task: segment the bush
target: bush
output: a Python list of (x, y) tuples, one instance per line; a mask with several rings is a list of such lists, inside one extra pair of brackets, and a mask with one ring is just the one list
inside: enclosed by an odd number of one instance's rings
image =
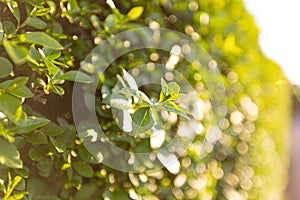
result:
[[(264, 57), (257, 42), (258, 32), (252, 18), (246, 11), (241, 0), (155, 1), (92, 1), (78, 0), (50, 1), (34, 0), (12, 1), (1, 0), (0, 45), (0, 193), (2, 199), (206, 199), (282, 199), (287, 179), (288, 149), (288, 131), (290, 102), (284, 76), (276, 64)], [(140, 43), (143, 48), (136, 48)]]

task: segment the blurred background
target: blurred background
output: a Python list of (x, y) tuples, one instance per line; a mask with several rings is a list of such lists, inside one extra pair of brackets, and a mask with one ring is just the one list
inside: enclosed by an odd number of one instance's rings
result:
[(246, 7), (250, 13), (254, 16), (256, 23), (260, 30), (259, 41), (262, 49), (266, 56), (278, 63), (282, 68), (290, 82), (292, 86), (291, 90), (293, 101), (293, 118), (291, 128), (291, 152), (289, 184), (287, 190), (287, 200), (297, 200), (300, 196), (300, 144), (300, 104), (298, 96), (300, 94), (298, 85), (300, 85), (300, 69), (298, 60), (299, 56), (300, 36), (300, 27), (299, 23), (300, 15), (300, 1), (294, 0), (275, 0), (277, 1), (269, 0), (245, 0)]

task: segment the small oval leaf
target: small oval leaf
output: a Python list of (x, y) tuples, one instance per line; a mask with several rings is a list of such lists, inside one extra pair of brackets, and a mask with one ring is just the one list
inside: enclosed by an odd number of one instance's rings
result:
[(72, 163), (72, 166), (75, 171), (80, 175), (87, 178), (92, 178), (94, 173), (92, 167), (88, 164), (84, 162), (74, 162), (76, 163)]
[(11, 62), (7, 59), (3, 57), (0, 57), (0, 78), (2, 78), (6, 77), (12, 72), (13, 68), (13, 66)]

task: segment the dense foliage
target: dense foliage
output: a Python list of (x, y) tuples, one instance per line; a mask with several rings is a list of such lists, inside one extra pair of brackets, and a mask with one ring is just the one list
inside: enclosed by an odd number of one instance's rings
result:
[[(278, 66), (263, 56), (257, 41), (258, 31), (251, 16), (247, 13), (241, 0), (159, 0), (97, 1), (75, 0), (54, 1), (48, 0), (25, 0), (19, 1), (1, 0), (0, 11), (0, 195), (2, 199), (79, 199), (228, 199), (232, 200), (247, 199), (282, 199), (287, 179), (288, 149), (289, 97), (284, 78)], [(170, 155), (175, 161), (171, 167), (163, 161), (169, 159), (163, 156), (145, 161), (132, 158), (128, 160), (138, 173), (120, 171), (106, 165), (85, 146), (83, 140), (77, 133), (72, 115), (72, 91), (74, 82), (87, 85), (96, 79), (90, 75), (91, 69), (77, 71), (81, 67), (86, 67), (84, 62), (93, 49), (107, 39), (114, 38), (120, 32), (143, 27), (161, 27), (180, 32), (205, 49), (210, 58), (209, 62), (203, 64), (220, 70), (221, 86), (225, 87), (226, 105), (215, 105), (211, 98), (214, 93), (220, 94), (219, 82), (211, 79), (211, 84), (216, 86), (212, 92), (200, 72), (191, 64), (180, 58), (172, 65), (198, 93), (195, 101), (186, 103), (198, 108), (190, 111), (188, 106), (180, 105), (177, 100), (183, 95), (190, 95), (179, 80), (172, 81), (174, 74), (162, 77), (160, 68), (155, 69), (155, 64), (167, 65), (172, 53), (157, 49), (142, 49), (127, 53), (119, 57), (99, 76), (95, 108), (100, 126), (105, 130), (106, 137), (117, 146), (128, 152), (151, 152), (167, 144), (177, 134), (196, 133), (192, 143), (181, 156)], [(120, 111), (131, 118), (132, 125), (123, 132), (118, 122)], [(149, 73), (157, 78), (160, 84), (149, 84), (137, 87), (139, 80), (146, 80)], [(161, 162), (162, 167), (153, 171), (153, 160)], [(104, 57), (111, 57), (114, 53), (104, 48)], [(189, 51), (189, 47), (181, 44), (182, 52)], [(83, 95), (84, 101), (89, 102), (90, 95)], [(219, 115), (226, 111), (225, 119), (220, 120)], [(125, 40), (123, 46), (131, 46)], [(156, 138), (153, 132), (159, 132)]]

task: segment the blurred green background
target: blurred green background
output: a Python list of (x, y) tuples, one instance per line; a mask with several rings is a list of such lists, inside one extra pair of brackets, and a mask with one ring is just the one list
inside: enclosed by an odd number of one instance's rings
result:
[[(0, 161), (0, 196), (4, 199), (171, 199), (227, 199), (234, 200), (251, 199), (274, 200), (285, 199), (285, 193), (288, 177), (292, 90), (278, 65), (263, 55), (258, 42), (259, 32), (251, 15), (247, 13), (242, 0), (191, 0), (187, 1), (171, 0), (87, 1), (83, 0), (45, 1), (36, 0), (12, 1), (1, 0), (0, 29), (1, 82), (0, 87), (1, 134)], [(167, 167), (151, 173), (146, 171), (137, 174), (121, 172), (97, 162), (85, 148), (81, 139), (76, 135), (71, 112), (73, 81), (77, 81), (72, 72), (80, 67), (80, 62), (84, 60), (91, 50), (104, 40), (112, 37), (125, 30), (153, 26), (167, 28), (183, 33), (203, 47), (212, 58), (206, 65), (218, 68), (221, 73), (222, 83), (225, 87), (226, 103), (228, 112), (224, 123), (218, 123), (218, 112), (225, 108), (214, 109), (209, 94), (217, 91), (209, 91), (202, 76), (193, 69), (193, 65), (181, 61), (175, 66), (199, 93), (198, 100), (203, 109), (203, 115), (195, 123), (201, 130), (196, 136), (194, 142), (184, 155), (178, 158), (179, 170), (174, 172)], [(101, 77), (97, 95), (99, 102), (96, 107), (100, 124), (107, 130), (106, 134), (115, 144), (128, 151), (152, 151), (149, 139), (140, 137), (135, 140), (118, 128), (108, 108), (101, 105), (103, 91), (111, 91), (117, 81), (116, 74), (120, 73), (120, 64), (129, 71), (139, 64), (148, 64), (148, 71), (154, 63), (165, 64), (171, 53), (151, 49), (131, 53), (120, 58)], [(217, 138), (210, 139), (211, 117), (219, 134)], [(143, 88), (145, 93), (150, 94), (157, 89), (153, 86)], [(169, 130), (167, 137), (171, 138), (173, 130), (179, 129), (179, 125), (175, 124)], [(81, 82), (89, 82), (88, 78), (81, 73), (75, 72), (80, 75)], [(132, 163), (138, 165), (144, 161), (136, 160)], [(112, 55), (107, 50), (107, 57)], [(21, 80), (17, 77), (28, 77)], [(151, 161), (147, 167), (151, 169)]]

